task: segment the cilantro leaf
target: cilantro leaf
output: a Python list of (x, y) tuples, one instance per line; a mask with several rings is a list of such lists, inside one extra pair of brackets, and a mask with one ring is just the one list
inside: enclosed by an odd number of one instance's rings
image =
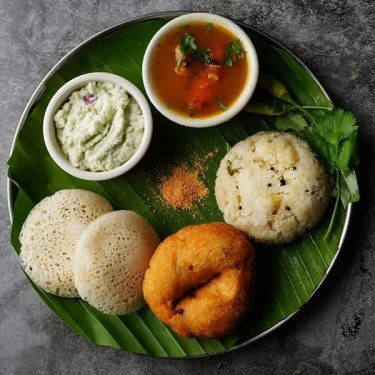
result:
[(233, 54), (235, 56), (239, 54), (242, 50), (242, 47), (240, 42), (239, 39), (237, 39), (232, 41), (231, 41), (228, 47), (229, 52)]
[(187, 108), (189, 113), (189, 116), (192, 117), (194, 116), (195, 107), (191, 105), (190, 104)]
[[(343, 111), (342, 109), (335, 109), (334, 111), (325, 113), (324, 115), (316, 117), (312, 122), (309, 131), (309, 139), (315, 148), (317, 152), (325, 162), (331, 172), (334, 170), (339, 170), (347, 172), (358, 163), (357, 150), (357, 132), (356, 119), (352, 113)], [(322, 145), (325, 141), (325, 147)]]
[(295, 114), (290, 113), (285, 116), (279, 117), (277, 119), (275, 123), (276, 128), (279, 130), (284, 131), (289, 130), (300, 131), (308, 127), (308, 123), (306, 121), (303, 117), (303, 116), (297, 113)]
[(316, 117), (313, 126), (314, 132), (318, 134), (323, 138), (329, 143), (333, 145), (337, 145), (340, 141), (350, 137), (351, 134), (357, 130), (357, 126), (355, 126), (356, 120), (353, 114), (349, 112), (346, 112), (341, 109), (336, 109), (331, 112), (327, 112), (322, 116)]
[(238, 39), (234, 39), (236, 40), (231, 41), (228, 46), (224, 52), (224, 65), (228, 67), (231, 67), (236, 58), (241, 59), (245, 58), (245, 52), (242, 45), (241, 41)]
[(196, 57), (197, 59), (201, 59), (204, 63), (206, 65), (210, 64), (211, 62), (210, 53), (209, 55), (210, 49), (208, 48), (206, 49), (202, 48), (197, 52)]
[(316, 153), (319, 158), (327, 168), (330, 174), (332, 174), (335, 168), (332, 164), (332, 159), (335, 153), (335, 149), (332, 145), (328, 143), (321, 137), (312, 131), (311, 127), (308, 128), (303, 131), (304, 135), (305, 135), (307, 140)]
[(358, 164), (357, 147), (357, 133), (353, 132), (348, 139), (341, 142), (337, 155), (336, 166), (339, 169), (345, 172), (347, 172), (351, 169)]
[(212, 23), (210, 23), (206, 25), (205, 30), (206, 33), (210, 32), (212, 29)]
[(215, 97), (216, 101), (218, 102), (219, 106), (220, 107), (222, 111), (227, 111), (228, 109), (227, 105), (226, 107), (225, 104), (221, 102), (219, 98), (216, 96)]
[(197, 50), (197, 46), (195, 44), (195, 38), (191, 35), (187, 33), (185, 33), (185, 35), (181, 38), (180, 43), (180, 50), (183, 55), (184, 55), (195, 52)]
[(354, 170), (350, 170), (352, 171), (346, 173), (342, 172), (341, 175), (342, 176), (341, 181), (342, 186), (341, 189), (341, 200), (344, 207), (345, 208), (347, 207), (348, 203), (355, 202), (359, 200), (359, 190), (355, 172)]
[(227, 52), (227, 49), (224, 54), (224, 65), (228, 67), (231, 67), (233, 64), (233, 62), (229, 54), (229, 52)]

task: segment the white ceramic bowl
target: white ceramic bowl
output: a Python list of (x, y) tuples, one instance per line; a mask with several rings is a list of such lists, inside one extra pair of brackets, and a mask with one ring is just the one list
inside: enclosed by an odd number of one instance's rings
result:
[[(58, 166), (71, 175), (81, 179), (96, 181), (112, 179), (125, 173), (135, 166), (142, 158), (145, 154), (149, 146), (152, 135), (153, 122), (150, 107), (146, 99), (140, 90), (133, 84), (124, 78), (114, 74), (98, 72), (96, 73), (90, 73), (79, 76), (64, 84), (54, 95), (48, 105), (44, 116), (43, 125), (43, 133), (45, 144), (50, 155)], [(57, 141), (54, 120), (54, 116), (56, 113), (66, 101), (72, 92), (79, 89), (92, 81), (103, 82), (110, 82), (118, 85), (122, 87), (136, 100), (140, 107), (144, 117), (144, 130), (143, 137), (139, 146), (130, 159), (120, 166), (108, 171), (97, 172), (91, 171), (87, 171), (74, 167), (64, 155)]]
[[(255, 48), (248, 35), (236, 24), (228, 19), (218, 15), (207, 13), (190, 13), (171, 20), (156, 33), (151, 40), (146, 50), (143, 61), (142, 68), (143, 81), (148, 97), (159, 112), (169, 119), (176, 123), (190, 127), (201, 128), (214, 126), (229, 120), (241, 111), (250, 99), (255, 89), (258, 78), (259, 71), (258, 58)], [(227, 110), (215, 115), (201, 119), (198, 117), (190, 118), (186, 116), (180, 115), (173, 110), (167, 107), (165, 103), (160, 100), (155, 91), (151, 77), (150, 70), (154, 51), (159, 43), (167, 33), (174, 29), (192, 22), (200, 22), (216, 24), (228, 30), (240, 39), (247, 55), (248, 71), (249, 73), (242, 92), (233, 104)]]

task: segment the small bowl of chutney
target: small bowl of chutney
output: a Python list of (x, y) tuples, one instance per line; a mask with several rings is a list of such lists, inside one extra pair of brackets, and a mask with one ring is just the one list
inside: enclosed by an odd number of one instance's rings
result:
[(250, 99), (255, 89), (259, 72), (257, 53), (249, 36), (234, 22), (221, 16), (207, 13), (190, 13), (171, 20), (158, 31), (151, 40), (145, 52), (142, 67), (143, 80), (148, 97), (152, 103), (160, 113), (175, 123), (189, 127), (202, 128), (218, 125), (231, 119), (240, 112)]

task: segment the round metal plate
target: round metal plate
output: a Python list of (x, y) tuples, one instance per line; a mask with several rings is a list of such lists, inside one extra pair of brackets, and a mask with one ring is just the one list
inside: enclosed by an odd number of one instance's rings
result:
[[(12, 154), (14, 146), (19, 132), (28, 116), (30, 111), (44, 92), (44, 82), (47, 80), (74, 57), (78, 53), (84, 48), (98, 39), (104, 37), (125, 26), (140, 22), (156, 19), (170, 19), (185, 14), (185, 12), (167, 12), (163, 13), (157, 13), (144, 16), (125, 21), (99, 32), (86, 40), (73, 49), (62, 58), (46, 75), (33, 93), (22, 114), (16, 130), (11, 149)], [(317, 292), (331, 270), (337, 259), (343, 246), (348, 230), (350, 220), (352, 213), (352, 204), (350, 203), (347, 208), (344, 224), (337, 251), (328, 268), (325, 275), (307, 300), (301, 307), (284, 319), (269, 329), (247, 340), (241, 341), (225, 352), (227, 352), (235, 350), (256, 341), (272, 332), (285, 323), (298, 313), (311, 299)], [(237, 23), (245, 30), (263, 40), (287, 52), (308, 72), (328, 98), (330, 98), (323, 87), (314, 75), (309, 69), (297, 56), (281, 43), (272, 37), (257, 29), (235, 20), (233, 20)], [(17, 186), (8, 179), (7, 182), (7, 189), (8, 207), (10, 218), (13, 219), (13, 210), (17, 193)], [(222, 353), (222, 352), (203, 355), (198, 357), (207, 357)]]

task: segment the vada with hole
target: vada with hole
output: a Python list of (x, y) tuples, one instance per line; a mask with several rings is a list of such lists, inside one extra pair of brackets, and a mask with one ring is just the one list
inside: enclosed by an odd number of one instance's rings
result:
[(145, 300), (158, 318), (183, 337), (214, 338), (225, 336), (235, 331), (243, 320), (253, 304), (255, 252), (245, 235), (239, 230), (228, 224), (219, 222), (199, 225), (191, 225), (183, 228), (160, 243), (151, 259), (143, 281), (143, 292)]

